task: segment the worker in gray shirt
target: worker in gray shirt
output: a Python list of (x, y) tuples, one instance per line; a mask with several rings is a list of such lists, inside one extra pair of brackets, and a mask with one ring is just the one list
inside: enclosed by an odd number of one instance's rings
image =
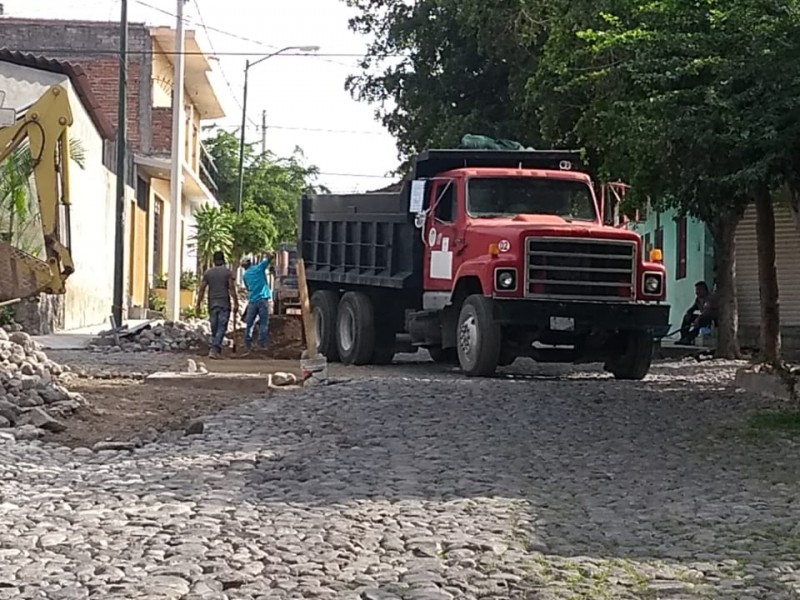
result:
[(239, 307), (234, 274), (229, 268), (225, 266), (224, 255), (221, 251), (216, 251), (213, 256), (214, 266), (204, 272), (196, 301), (196, 312), (199, 313), (201, 303), (208, 288), (208, 307), (211, 330), (211, 346), (208, 358), (217, 359), (222, 357), (222, 346), (232, 311), (235, 318), (239, 311)]

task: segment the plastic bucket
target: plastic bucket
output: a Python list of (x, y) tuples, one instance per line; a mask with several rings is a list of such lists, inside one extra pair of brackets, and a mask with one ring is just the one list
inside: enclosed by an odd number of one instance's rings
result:
[(322, 355), (318, 355), (314, 358), (308, 358), (305, 351), (301, 358), (300, 362), (303, 386), (311, 386), (326, 385), (328, 377), (327, 366), (327, 361), (326, 357)]

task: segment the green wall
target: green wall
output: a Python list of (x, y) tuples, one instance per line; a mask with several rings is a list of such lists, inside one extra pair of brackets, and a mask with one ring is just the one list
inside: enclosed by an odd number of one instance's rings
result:
[(671, 307), (670, 322), (672, 330), (677, 329), (687, 308), (691, 305), (695, 297), (694, 286), (697, 281), (705, 280), (711, 288), (714, 280), (713, 269), (713, 240), (705, 224), (692, 218), (687, 218), (686, 235), (686, 277), (677, 281), (678, 269), (677, 261), (678, 255), (678, 224), (675, 211), (666, 211), (661, 213), (650, 212), (646, 221), (634, 224), (630, 228), (644, 237), (649, 234), (651, 247), (655, 247), (656, 231), (659, 226), (663, 229), (663, 248), (664, 264), (667, 270), (667, 301)]

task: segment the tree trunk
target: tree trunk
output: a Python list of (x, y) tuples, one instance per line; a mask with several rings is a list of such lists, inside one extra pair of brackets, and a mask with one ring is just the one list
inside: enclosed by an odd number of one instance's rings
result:
[(757, 220), (756, 226), (759, 276), (759, 283), (761, 314), (760, 333), (760, 343), (762, 358), (769, 363), (776, 364), (780, 361), (781, 347), (779, 293), (777, 275), (776, 262), (774, 206), (771, 195), (767, 189), (762, 189), (755, 194), (755, 201)]
[(800, 234), (800, 157), (795, 157), (793, 163), (793, 167), (789, 172), (786, 179), (789, 191), (789, 203), (790, 209), (797, 232)]
[(716, 356), (720, 358), (735, 359), (740, 358), (741, 354), (738, 339), (738, 307), (736, 293), (735, 270), (735, 233), (742, 214), (732, 212), (719, 215), (709, 226), (713, 235), (717, 291), (719, 302), (718, 342), (716, 352)]

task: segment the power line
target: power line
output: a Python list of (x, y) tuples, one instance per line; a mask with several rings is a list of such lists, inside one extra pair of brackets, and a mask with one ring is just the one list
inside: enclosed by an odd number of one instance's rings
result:
[(365, 178), (388, 179), (398, 179), (397, 176), (386, 175), (366, 174), (340, 173), (323, 172), (319, 172), (318, 175), (327, 176), (344, 177)]
[[(242, 52), (226, 51), (213, 53), (217, 56), (237, 56), (258, 58), (259, 57), (301, 57), (308, 58), (331, 57), (354, 57), (363, 58), (362, 54), (346, 53), (321, 53), (283, 52), (277, 55), (273, 52)], [(120, 52), (111, 50), (63, 48), (45, 48), (21, 49), (13, 48), (17, 52), (33, 54), (98, 55), (108, 55), (119, 56)], [(172, 56), (209, 56), (209, 52), (199, 51), (184, 51), (179, 53), (174, 51), (160, 50), (156, 51), (148, 50), (129, 50), (124, 54), (139, 56), (163, 55)], [(398, 54), (389, 56), (402, 56)]]
[[(209, 31), (213, 31), (229, 37), (238, 40), (256, 44), (267, 48), (276, 49), (279, 47), (264, 43), (261, 41), (228, 31), (211, 26), (206, 27), (201, 21), (200, 25), (205, 29), (207, 36)], [(177, 18), (177, 15), (169, 11), (140, 0), (134, 0), (136, 3), (161, 13)], [(317, 54), (315, 56), (326, 62), (348, 67), (352, 66), (341, 62), (329, 60), (321, 57)], [(199, 24), (185, 18), (184, 21), (194, 24)], [(197, 6), (198, 14), (201, 12)]]
[[(205, 23), (198, 1), (199, 0), (193, 0), (194, 5), (200, 20), (201, 25), (205, 31), (208, 39), (209, 46), (213, 54), (216, 54), (208, 28)], [(220, 68), (219, 71), (222, 78), (234, 100), (241, 110), (243, 110), (243, 106), (236, 95), (230, 82), (225, 74), (224, 70)], [(137, 3), (144, 4), (138, 0)]]
[[(386, 132), (363, 130), (330, 129), (326, 128), (317, 128), (293, 126), (284, 126), (267, 124), (266, 129), (272, 129), (294, 131), (314, 132), (323, 133), (341, 134), (364, 135), (386, 135)], [(221, 129), (238, 129), (242, 126), (240, 124), (222, 125), (216, 124), (215, 126)], [(258, 125), (259, 129), (262, 126)]]

